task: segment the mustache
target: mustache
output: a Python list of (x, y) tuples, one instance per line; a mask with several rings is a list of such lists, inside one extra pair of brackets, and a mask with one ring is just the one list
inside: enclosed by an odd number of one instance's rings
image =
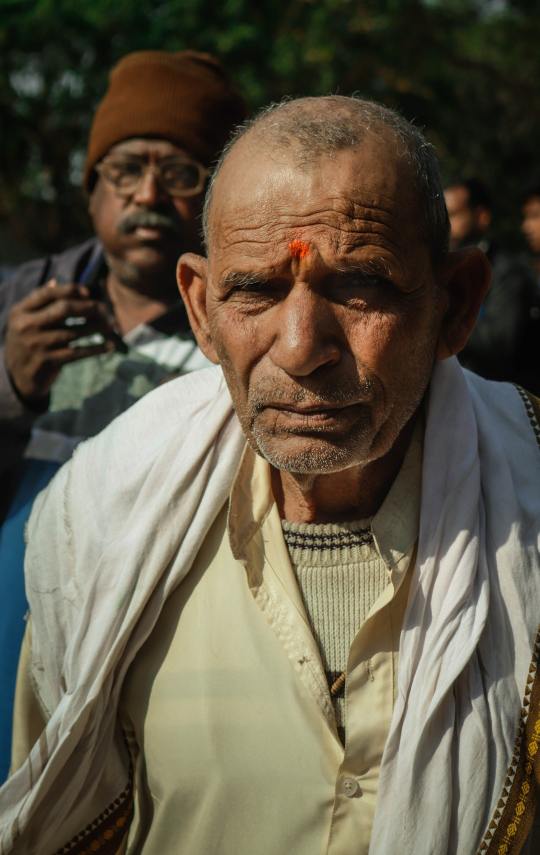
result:
[(258, 414), (267, 407), (275, 405), (303, 405), (310, 407), (332, 408), (371, 400), (377, 384), (370, 377), (356, 379), (354, 382), (348, 381), (324, 382), (302, 386), (287, 387), (267, 382), (257, 385), (250, 396), (250, 406), (254, 415)]
[(181, 232), (180, 224), (171, 216), (160, 212), (148, 210), (139, 210), (127, 214), (119, 223), (116, 230), (123, 235), (129, 234), (139, 227), (162, 228), (177, 234)]

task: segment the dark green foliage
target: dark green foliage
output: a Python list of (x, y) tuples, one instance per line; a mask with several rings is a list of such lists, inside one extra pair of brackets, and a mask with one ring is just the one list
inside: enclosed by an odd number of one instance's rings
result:
[(473, 0), (259, 0), (155, 0), (151, 3), (129, 0), (0, 0), (0, 138), (2, 171), (0, 181), (0, 222), (5, 244), (0, 262), (12, 260), (17, 243), (36, 251), (64, 247), (88, 231), (84, 199), (78, 187), (87, 133), (95, 104), (104, 90), (109, 69), (121, 55), (136, 49), (179, 49), (190, 47), (220, 54), (253, 109), (286, 95), (357, 92), (397, 108), (424, 127), (439, 151), (445, 174), (476, 174), (492, 186), (500, 211), (499, 226), (510, 234), (518, 222), (520, 194), (525, 186), (540, 181), (540, 157), (537, 142), (540, 137), (540, 19), (535, 2)]

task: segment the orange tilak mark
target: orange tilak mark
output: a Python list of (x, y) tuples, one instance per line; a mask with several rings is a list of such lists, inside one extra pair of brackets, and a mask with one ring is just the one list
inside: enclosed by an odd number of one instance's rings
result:
[(296, 258), (302, 259), (309, 255), (310, 249), (309, 244), (299, 239), (295, 239), (288, 244), (291, 257)]

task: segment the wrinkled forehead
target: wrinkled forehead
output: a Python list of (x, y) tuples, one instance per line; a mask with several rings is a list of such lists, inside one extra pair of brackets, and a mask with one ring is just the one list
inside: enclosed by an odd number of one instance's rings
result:
[(241, 140), (231, 152), (215, 182), (208, 219), (210, 254), (221, 253), (242, 242), (288, 241), (292, 238), (316, 234), (319, 240), (338, 240), (340, 234), (356, 231), (360, 222), (363, 230), (369, 232), (371, 220), (375, 231), (382, 222), (385, 230), (410, 241), (420, 234), (422, 221), (419, 198), (409, 160), (391, 139), (369, 134), (358, 147), (310, 158), (286, 147), (272, 149), (256, 140)]

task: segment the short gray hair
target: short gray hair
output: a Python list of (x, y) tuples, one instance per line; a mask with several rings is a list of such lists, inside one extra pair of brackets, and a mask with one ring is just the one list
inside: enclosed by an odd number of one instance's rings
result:
[(265, 142), (283, 148), (293, 148), (299, 166), (308, 165), (321, 156), (333, 154), (338, 151), (359, 146), (370, 131), (385, 128), (389, 129), (412, 168), (423, 216), (423, 231), (434, 265), (439, 264), (448, 251), (449, 223), (437, 157), (434, 149), (418, 128), (395, 111), (374, 102), (356, 97), (326, 96), (322, 97), (308, 97), (271, 104), (235, 130), (216, 165), (207, 190), (203, 212), (203, 233), (205, 245), (208, 251), (210, 213), (216, 181), (231, 151), (239, 141), (249, 133), (262, 132)]

